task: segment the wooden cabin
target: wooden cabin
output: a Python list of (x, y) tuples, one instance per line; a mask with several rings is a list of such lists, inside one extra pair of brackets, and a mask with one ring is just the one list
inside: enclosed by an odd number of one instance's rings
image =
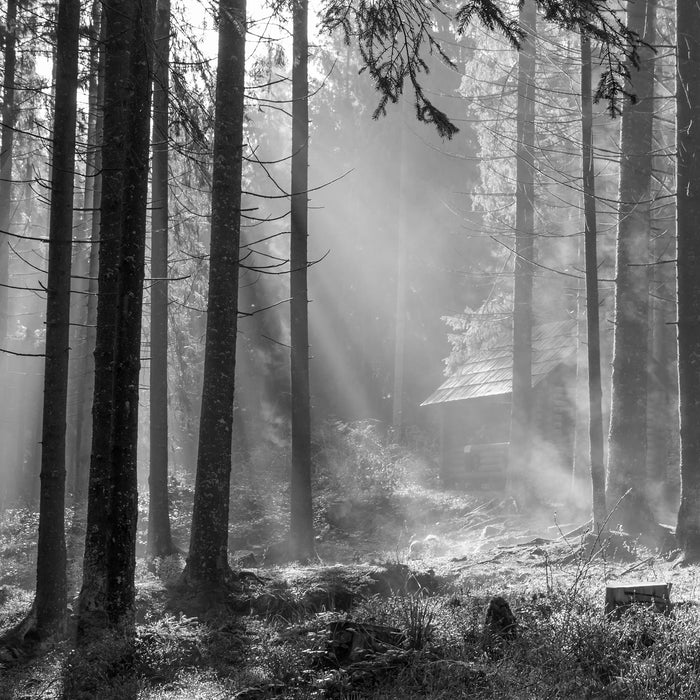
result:
[[(512, 345), (491, 348), (477, 352), (420, 405), (436, 410), (440, 428), (440, 453), (441, 479), (446, 486), (485, 491), (501, 491), (504, 487), (508, 461), (512, 381)], [(533, 354), (532, 365), (534, 425), (533, 440), (533, 464), (547, 465), (539, 473), (558, 472), (570, 474), (574, 443), (577, 328), (574, 320), (536, 325), (533, 329)]]

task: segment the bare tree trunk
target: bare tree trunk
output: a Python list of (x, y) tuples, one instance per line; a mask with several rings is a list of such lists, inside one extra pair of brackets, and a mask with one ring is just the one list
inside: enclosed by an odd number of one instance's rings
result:
[(83, 583), (79, 604), (78, 636), (81, 642), (108, 629), (131, 636), (135, 622), (135, 545), (137, 510), (136, 452), (137, 442), (141, 325), (147, 196), (152, 43), (154, 2), (135, 4), (127, 0), (119, 0), (105, 6), (105, 106), (103, 148), (103, 193), (101, 205), (100, 248), (92, 446)]
[[(9, 238), (7, 234), (11, 221), (10, 211), (11, 207), (13, 151), (16, 115), (15, 99), (17, 24), (17, 0), (8, 0), (7, 3), (3, 90), (2, 123), (0, 142), (0, 284), (9, 284)], [(8, 288), (0, 285), (0, 342), (4, 344), (8, 330)]]
[(698, 427), (700, 423), (700, 277), (696, 274), (700, 255), (700, 237), (696, 231), (700, 218), (700, 8), (691, 0), (678, 0), (676, 7), (677, 47), (678, 52), (676, 97), (677, 115), (677, 219), (678, 341), (681, 450), (681, 498), (676, 535), (687, 562), (700, 562), (700, 431)]
[(582, 110), (582, 163), (583, 175), (585, 268), (586, 286), (587, 336), (590, 467), (592, 490), (592, 507), (594, 532), (602, 532), (606, 517), (604, 446), (600, 354), (599, 304), (595, 175), (593, 141), (592, 82), (591, 78), (592, 68), (590, 37), (582, 33), (581, 38), (581, 88)]
[[(8, 338), (10, 309), (8, 285), (10, 281), (10, 237), (9, 233), (12, 223), (13, 168), (15, 125), (17, 115), (15, 86), (17, 78), (16, 54), (17, 36), (17, 0), (7, 0), (6, 7), (5, 24), (2, 99), (0, 138), (0, 347), (6, 348)], [(17, 458), (13, 445), (17, 443), (11, 422), (2, 422), (0, 437), (2, 459), (6, 462), (17, 464), (21, 470), (22, 460)], [(0, 353), (0, 386), (6, 391), (12, 390), (7, 373), (8, 362), (6, 353)]]
[(674, 320), (676, 316), (675, 304), (672, 299), (675, 295), (675, 268), (668, 262), (675, 257), (675, 239), (673, 227), (658, 220), (659, 228), (653, 232), (653, 289), (651, 297), (650, 324), (651, 328), (648, 403), (648, 437), (647, 470), (652, 491), (653, 505), (660, 511), (662, 522), (668, 522), (665, 515), (677, 507), (678, 499), (678, 452), (674, 437), (678, 435), (676, 330)]
[(158, 0), (156, 22), (156, 59), (154, 77), (152, 159), (152, 215), (151, 238), (151, 343), (150, 378), (150, 454), (149, 487), (148, 552), (150, 557), (163, 557), (174, 553), (169, 517), (168, 476), (168, 409), (167, 392), (168, 286), (169, 160), (168, 128), (170, 17), (170, 0)]
[(407, 111), (406, 99), (402, 99), (401, 104), (399, 135), (399, 160), (397, 189), (398, 193), (396, 290), (393, 381), (392, 404), (392, 425), (397, 439), (401, 440), (403, 436), (404, 420), (404, 397), (407, 289), (406, 276), (407, 276), (408, 250), (406, 213), (407, 206), (406, 197), (407, 178), (408, 180), (406, 145), (407, 147), (406, 128)]
[(103, 72), (102, 29), (102, 5), (99, 0), (95, 0), (92, 9), (92, 27), (90, 53), (89, 106), (84, 202), (84, 215), (83, 238), (91, 237), (91, 243), (87, 252), (87, 264), (80, 270), (88, 279), (81, 281), (79, 288), (86, 293), (78, 299), (77, 303), (82, 306), (79, 319), (85, 326), (82, 339), (82, 356), (78, 364), (78, 379), (76, 391), (77, 416), (74, 436), (73, 459), (73, 503), (77, 510), (85, 505), (90, 457), (91, 410), (94, 364), (93, 354), (95, 333), (97, 293), (97, 242), (99, 234), (99, 213), (101, 170), (101, 153), (98, 144), (101, 138), (102, 126), (102, 107), (104, 80)]
[(535, 40), (536, 24), (536, 6), (534, 0), (526, 0), (520, 10), (520, 24), (525, 32), (518, 58), (518, 78), (516, 192), (515, 258), (513, 305), (513, 366), (511, 424), (508, 476), (509, 491), (526, 500), (534, 495), (527, 490), (532, 452), (532, 328), (533, 322), (532, 305), (534, 241), (534, 196), (535, 78), (536, 56)]
[[(586, 293), (586, 282), (585, 278), (577, 281), (577, 291), (576, 314), (577, 318), (576, 347), (575, 411), (573, 458), (572, 478), (571, 485), (573, 499), (577, 493), (581, 481), (589, 475), (589, 462), (590, 454), (589, 433), (590, 421), (588, 401), (587, 334)], [(577, 251), (578, 266), (585, 271), (585, 240), (581, 239)], [(584, 207), (586, 197), (584, 184)]]
[(35, 606), (37, 631), (42, 637), (65, 631), (67, 605), (65, 528), (66, 424), (68, 375), (73, 203), (75, 156), (76, 102), (78, 71), (78, 40), (80, 9), (80, 0), (61, 0), (58, 7), (56, 65), (56, 95), (54, 111), (46, 323), (46, 351), (44, 381), (40, 508), (37, 561), (37, 584)]
[(231, 451), (235, 373), (239, 264), (244, 101), (246, 10), (246, 0), (220, 0), (220, 15), (216, 95), (209, 287), (202, 401), (193, 515), (189, 554), (183, 578), (185, 584), (205, 591), (224, 587), (231, 576), (228, 560), (228, 531), (230, 496)]
[(116, 359), (114, 352), (119, 274), (122, 215), (122, 180), (125, 168), (123, 129), (127, 116), (125, 91), (128, 79), (128, 54), (132, 30), (130, 13), (126, 7), (128, 0), (105, 6), (103, 20), (105, 24), (105, 90), (102, 149), (102, 193), (100, 210), (99, 289), (94, 360), (95, 365), (92, 416), (92, 444), (88, 491), (87, 527), (83, 566), (83, 580), (79, 605), (79, 638), (88, 637), (94, 625), (98, 630), (108, 624), (110, 595), (107, 571), (111, 559), (110, 546), (114, 538), (112, 504), (113, 478), (111, 460), (113, 377)]
[(314, 549), (311, 480), (311, 432), (309, 376), (308, 301), (307, 271), (308, 267), (308, 144), (309, 140), (308, 101), (308, 0), (295, 0), (293, 6), (292, 132), (291, 221), (290, 281), (291, 299), (291, 383), (292, 405), (292, 457), (290, 551), (293, 559), (306, 560), (313, 556)]
[[(646, 494), (647, 368), (648, 364), (650, 249), (650, 201), (652, 166), (652, 154), (654, 52), (642, 46), (640, 50), (642, 62), (638, 71), (630, 64), (631, 80), (630, 90), (636, 94), (636, 104), (628, 99), (623, 108), (621, 130), (621, 151), (617, 248), (614, 340), (607, 484), (607, 500), (611, 507), (622, 498), (611, 520), (614, 525), (620, 525), (625, 532), (636, 535), (649, 531), (656, 521)], [(627, 26), (649, 42), (654, 41), (655, 5), (653, 0), (628, 3)]]

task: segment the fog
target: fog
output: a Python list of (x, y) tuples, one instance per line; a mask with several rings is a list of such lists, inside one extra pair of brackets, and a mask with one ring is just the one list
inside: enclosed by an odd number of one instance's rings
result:
[[(452, 140), (441, 140), (434, 126), (417, 121), (409, 89), (398, 104), (387, 103), (386, 114), (372, 118), (380, 99), (360, 65), (358, 53), (336, 37), (318, 36), (312, 59), (309, 219), (309, 310), (312, 413), (315, 432), (330, 422), (370, 421), (382, 435), (390, 434), (395, 399), (397, 342), (404, 350), (401, 405), (406, 438), (425, 451), (412, 462), (412, 474), (435, 485), (440, 474), (439, 411), (420, 405), (471, 352), (488, 347), (490, 336), (510, 332), (513, 275), (515, 134), (514, 50), (477, 27), (461, 39), (449, 38), (456, 56), (453, 68), (432, 57), (429, 74), (422, 76), (427, 94), (461, 129)], [(234, 434), (234, 474), (256, 482), (269, 470), (282, 478), (289, 466), (289, 358), (288, 208), (289, 176), (288, 61), (257, 46), (250, 85), (268, 85), (251, 94), (247, 110), (245, 184)], [(536, 124), (538, 130), (534, 323), (581, 318), (583, 289), (579, 106), (573, 87), (579, 66), (569, 53), (562, 61), (551, 54), (561, 36), (543, 31), (539, 46), (550, 58), (538, 64), (537, 84), (551, 90), (538, 93)], [(191, 477), (195, 467), (205, 324), (209, 205), (206, 179), (178, 153), (172, 160), (169, 407), (172, 471)], [(45, 252), (25, 240), (10, 260), (13, 288), (10, 292), (7, 349), (19, 354), (2, 356), (7, 401), (2, 406), (4, 504), (36, 498), (41, 388), (42, 353)], [(604, 115), (605, 105), (598, 105), (596, 119), (598, 147), (599, 234), (605, 407), (609, 404), (612, 283), (614, 256), (617, 124)], [(552, 500), (588, 508), (587, 446), (585, 374), (579, 367), (578, 378), (565, 388), (576, 410), (577, 472), (547, 443), (534, 437), (536, 483), (549, 484)], [(141, 485), (145, 487), (148, 468), (148, 322), (145, 317), (140, 446)], [(13, 218), (14, 229), (41, 232), (46, 225), (45, 202), (27, 208), (35, 193), (28, 191)], [(397, 337), (397, 300), (405, 297), (404, 337)], [(566, 360), (575, 376), (581, 349)], [(399, 258), (404, 244), (406, 263), (399, 281)], [(204, 137), (211, 138), (210, 125), (202, 118)], [(671, 319), (673, 307), (666, 305), (661, 315)], [(464, 435), (464, 445), (474, 442), (474, 435)]]
[[(3, 400), (0, 405), (1, 445), (0, 477), (4, 486), (0, 491), (0, 509), (17, 502), (25, 506), (35, 504), (38, 497), (43, 383), (43, 359), (45, 327), (46, 248), (32, 241), (17, 238), (10, 241), (9, 273), (11, 284), (7, 291), (7, 336), (0, 359), (0, 370)], [(41, 188), (34, 189), (26, 183), (17, 188), (13, 200), (13, 218), (17, 224), (14, 231), (30, 237), (41, 237), (46, 220), (44, 208), (36, 200), (36, 194)], [(25, 156), (26, 163), (35, 161), (32, 153)]]

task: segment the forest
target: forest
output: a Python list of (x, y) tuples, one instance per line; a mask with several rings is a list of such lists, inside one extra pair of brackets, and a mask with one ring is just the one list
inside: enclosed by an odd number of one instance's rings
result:
[(0, 700), (359, 698), (700, 698), (700, 245), (700, 5), (687, 0), (303, 0), (4, 0), (0, 6), (0, 390), (10, 403), (0, 405)]

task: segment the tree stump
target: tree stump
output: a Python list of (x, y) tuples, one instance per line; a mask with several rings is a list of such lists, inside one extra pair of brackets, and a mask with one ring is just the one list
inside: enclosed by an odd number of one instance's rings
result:
[(625, 610), (629, 609), (631, 605), (636, 604), (646, 605), (663, 614), (669, 614), (671, 610), (670, 594), (671, 584), (654, 582), (636, 582), (638, 583), (618, 584), (606, 586), (605, 613), (618, 619)]
[(506, 640), (514, 640), (517, 636), (517, 626), (516, 619), (508, 603), (503, 597), (498, 596), (491, 599), (486, 613), (485, 630), (491, 635)]

